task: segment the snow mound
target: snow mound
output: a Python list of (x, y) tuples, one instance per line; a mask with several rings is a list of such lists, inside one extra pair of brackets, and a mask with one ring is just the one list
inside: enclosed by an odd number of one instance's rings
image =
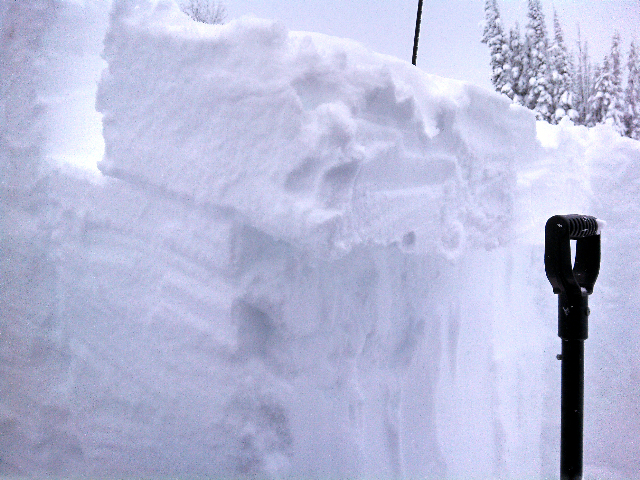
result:
[(384, 244), (398, 242), (421, 251), (441, 250), (447, 256), (457, 256), (466, 244), (496, 246), (509, 237), (515, 164), (535, 150), (533, 117), (527, 111), (510, 107), (507, 101), (470, 86), (430, 76), (403, 62), (369, 52), (358, 44), (315, 34), (288, 32), (284, 26), (274, 21), (243, 18), (218, 27), (191, 22), (172, 2), (161, 1), (142, 8), (123, 5), (116, 11), (104, 53), (110, 65), (99, 86), (98, 109), (104, 114), (105, 158), (100, 164), (102, 172), (148, 189), (160, 190), (201, 204), (231, 208), (252, 224), (276, 237), (303, 246), (320, 254), (348, 252), (355, 244), (371, 241)]

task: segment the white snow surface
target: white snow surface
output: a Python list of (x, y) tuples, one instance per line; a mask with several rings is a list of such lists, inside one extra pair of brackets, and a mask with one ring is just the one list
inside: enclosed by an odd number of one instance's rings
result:
[[(172, 1), (30, 1), (1, 4), (0, 96), (0, 474), (7, 476), (90, 478), (306, 478), (537, 479), (557, 477), (559, 458), (559, 348), (556, 299), (543, 271), (544, 223), (553, 214), (585, 213), (608, 221), (602, 233), (602, 268), (591, 299), (590, 336), (585, 345), (585, 478), (640, 479), (640, 329), (639, 318), (640, 142), (619, 137), (608, 125), (592, 128), (536, 123), (532, 113), (478, 87), (432, 76), (401, 60), (372, 53), (353, 41), (294, 31), (272, 20), (240, 18), (218, 27), (191, 22)], [(101, 154), (100, 173), (69, 165)], [(96, 92), (98, 70), (107, 62)], [(102, 136), (95, 134), (102, 114)]]
[[(402, 61), (370, 53), (357, 44), (317, 34), (291, 33), (274, 21), (243, 18), (219, 28), (192, 22), (173, 5), (161, 3), (152, 12), (141, 7), (115, 19), (104, 49), (109, 68), (103, 77), (98, 96), (98, 110), (104, 114), (105, 158), (99, 166), (105, 174), (205, 205), (231, 208), (255, 227), (273, 236), (317, 253), (338, 255), (350, 251), (353, 245), (369, 242), (389, 244), (410, 235), (414, 247), (424, 252), (439, 249), (455, 257), (468, 239), (472, 245), (497, 245), (509, 237), (509, 184), (515, 176), (516, 150), (529, 159), (535, 125), (531, 116), (524, 110), (513, 111), (507, 101), (477, 92), (475, 88), (426, 75)], [(499, 130), (499, 137), (488, 132)]]

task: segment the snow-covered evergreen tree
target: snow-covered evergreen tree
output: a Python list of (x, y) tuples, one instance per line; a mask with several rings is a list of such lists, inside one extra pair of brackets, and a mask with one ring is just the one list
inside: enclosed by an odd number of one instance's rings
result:
[(611, 55), (610, 53), (611, 60), (612, 74), (611, 79), (612, 83), (611, 100), (608, 111), (605, 116), (605, 122), (611, 122), (616, 129), (622, 134), (624, 134), (624, 101), (623, 78), (622, 66), (620, 50), (620, 42), (621, 40), (619, 32), (616, 32), (613, 37)]
[(528, 0), (528, 20), (525, 35), (524, 49), (525, 53), (524, 58), (525, 62), (524, 69), (528, 78), (528, 91), (524, 102), (527, 107), (537, 112), (539, 119), (550, 121), (554, 113), (553, 102), (551, 94), (550, 75), (548, 61), (548, 40), (545, 23), (540, 0)]
[(509, 41), (509, 82), (506, 86), (507, 92), (505, 92), (516, 104), (523, 105), (528, 92), (528, 78), (525, 71), (524, 64), (524, 47), (520, 31), (519, 25), (516, 21), (515, 27), (510, 30)]
[(574, 70), (573, 83), (573, 97), (574, 105), (577, 115), (575, 123), (582, 125), (586, 125), (591, 114), (590, 109), (590, 99), (593, 93), (594, 80), (593, 79), (593, 70), (588, 51), (588, 43), (581, 40), (580, 30), (578, 26), (578, 41), (577, 39), (578, 53), (577, 64)]
[(602, 66), (597, 65), (595, 68), (594, 79), (594, 87), (588, 102), (588, 108), (589, 112), (585, 123), (589, 128), (604, 122), (608, 99), (607, 101), (605, 90), (610, 83), (610, 61), (608, 56), (605, 56)]
[(564, 42), (564, 35), (556, 10), (553, 19), (554, 35), (552, 41), (548, 39), (541, 0), (528, 0), (527, 26), (522, 37), (517, 22), (507, 35), (501, 19), (496, 0), (485, 0), (485, 19), (482, 41), (490, 48), (492, 75), (491, 81), (497, 91), (508, 96), (516, 103), (535, 111), (539, 119), (555, 124), (567, 116), (576, 124), (591, 126), (606, 122), (612, 124), (620, 133), (637, 138), (640, 134), (640, 53), (632, 42), (628, 66), (629, 74), (627, 89), (623, 92), (620, 54), (620, 34), (614, 34), (611, 50), (600, 67), (592, 66), (588, 52), (588, 43), (581, 40), (578, 26), (577, 59), (575, 63)]
[(503, 87), (509, 83), (508, 44), (505, 37), (499, 11), (497, 4), (497, 0), (485, 0), (485, 23), (483, 31), (482, 43), (486, 43), (490, 50), (491, 60), (492, 76), (491, 80), (497, 92), (503, 92)]
[(633, 40), (630, 45), (629, 55), (627, 65), (628, 72), (627, 85), (625, 92), (625, 110), (623, 119), (625, 130), (625, 135), (636, 140), (640, 140), (640, 54)]
[(557, 13), (554, 9), (554, 39), (549, 49), (549, 60), (550, 70), (551, 92), (553, 110), (553, 114), (549, 121), (552, 123), (558, 123), (563, 117), (568, 117), (572, 120), (577, 119), (577, 113), (574, 109), (574, 102), (572, 90), (571, 59), (564, 41), (564, 37)]
[(587, 122), (588, 126), (592, 126), (601, 123), (611, 123), (614, 128), (623, 135), (625, 130), (623, 122), (624, 111), (622, 89), (622, 72), (620, 62), (620, 54), (619, 49), (620, 37), (617, 31), (613, 38), (612, 46), (610, 54), (605, 57), (602, 67), (596, 76), (594, 89), (594, 93), (590, 100), (590, 115)]
[(585, 121), (585, 125), (588, 127), (592, 127), (603, 122), (604, 117), (601, 106), (603, 94), (599, 90), (602, 84), (603, 70), (609, 70), (609, 60), (607, 56), (603, 60), (603, 65), (594, 64), (593, 69), (592, 84), (586, 108), (587, 114)]

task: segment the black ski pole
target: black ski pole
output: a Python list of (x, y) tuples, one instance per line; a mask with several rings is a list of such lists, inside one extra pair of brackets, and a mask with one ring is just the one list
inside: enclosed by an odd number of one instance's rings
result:
[(417, 59), (418, 46), (420, 31), (421, 20), (422, 12), (423, 0), (419, 0), (417, 14), (415, 30), (414, 39), (412, 62), (413, 65), (416, 65)]
[[(559, 215), (551, 217), (547, 222), (545, 229), (545, 270), (554, 292), (558, 297), (558, 335), (562, 339), (561, 368), (561, 430), (560, 475), (561, 480), (581, 480), (583, 467), (583, 418), (584, 396), (584, 342), (588, 337), (588, 317), (590, 313), (588, 305), (588, 296), (592, 293), (594, 285), (599, 273), (601, 252), (600, 243), (600, 225), (595, 217), (580, 215)], [(572, 267), (572, 260), (570, 240), (576, 240), (575, 260)]]

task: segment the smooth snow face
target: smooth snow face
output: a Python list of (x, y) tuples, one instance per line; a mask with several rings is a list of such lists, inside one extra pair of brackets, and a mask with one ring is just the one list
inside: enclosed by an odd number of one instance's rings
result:
[[(2, 62), (2, 91), (20, 87), (24, 102), (4, 94), (2, 125), (1, 244), (3, 253), (0, 340), (0, 473), (91, 477), (342, 478), (548, 478), (558, 476), (559, 375), (556, 301), (542, 267), (544, 222), (552, 214), (580, 212), (605, 218), (602, 270), (591, 301), (591, 335), (586, 345), (585, 472), (608, 478), (639, 478), (638, 357), (638, 257), (637, 248), (640, 145), (605, 128), (536, 125), (530, 113), (478, 88), (426, 75), (409, 64), (371, 53), (354, 42), (292, 31), (269, 20), (241, 19), (216, 28), (191, 22), (170, 2), (116, 1), (104, 45), (107, 63), (96, 100), (104, 122), (105, 156), (99, 168), (107, 175), (99, 185), (59, 172), (43, 173), (51, 156), (68, 157), (81, 148), (55, 129), (66, 122), (66, 111), (46, 100), (65, 88), (66, 71), (53, 74), (41, 85), (40, 55), (57, 41), (68, 45), (68, 24), (93, 12), (91, 2), (66, 4), (72, 14), (49, 23), (53, 2), (12, 3), (2, 19), (21, 35), (2, 35), (2, 57), (24, 62)], [(93, 67), (86, 67), (72, 88), (81, 91), (95, 82)], [(94, 114), (85, 104), (78, 114), (89, 122)]]

